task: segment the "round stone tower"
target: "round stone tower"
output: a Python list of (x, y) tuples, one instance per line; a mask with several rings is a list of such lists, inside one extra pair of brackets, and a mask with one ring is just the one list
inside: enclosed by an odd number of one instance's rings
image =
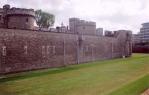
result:
[(35, 11), (32, 9), (14, 8), (16, 7), (10, 8), (10, 5), (5, 6), (7, 5), (5, 5), (3, 8), (4, 11), (5, 25), (6, 28), (21, 29), (27, 29), (31, 30), (34, 29), (35, 17)]

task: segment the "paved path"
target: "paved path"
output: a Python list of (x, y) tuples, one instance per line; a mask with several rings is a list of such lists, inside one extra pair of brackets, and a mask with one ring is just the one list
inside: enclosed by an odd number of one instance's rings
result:
[(147, 90), (142, 94), (140, 95), (149, 95), (149, 89)]

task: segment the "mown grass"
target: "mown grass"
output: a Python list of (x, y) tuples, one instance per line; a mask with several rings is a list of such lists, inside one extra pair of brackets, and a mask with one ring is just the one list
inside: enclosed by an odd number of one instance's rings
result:
[(114, 91), (108, 95), (141, 95), (141, 93), (143, 93), (148, 87), (149, 89), (149, 75), (145, 75), (145, 76), (127, 85), (126, 85), (119, 89), (115, 91)]
[[(123, 59), (118, 59), (106, 61), (97, 62), (93, 62), (88, 64), (84, 64), (76, 65), (60, 68), (51, 69), (35, 71), (28, 72), (15, 74), (5, 76), (8, 78), (0, 79), (0, 95), (137, 95), (145, 89), (149, 88), (148, 82), (149, 62), (149, 55), (145, 54), (136, 54), (132, 56), (134, 57)], [(135, 91), (137, 90), (138, 92)]]

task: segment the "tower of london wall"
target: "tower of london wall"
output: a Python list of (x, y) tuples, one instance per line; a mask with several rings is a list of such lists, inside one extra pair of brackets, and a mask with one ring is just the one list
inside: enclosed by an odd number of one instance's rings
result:
[(68, 34), (64, 33), (60, 33), (42, 32), (29, 30), (9, 29), (2, 29), (1, 27), (0, 32), (0, 73), (2, 74), (16, 72), (33, 70), (38, 69), (48, 68), (59, 67), (65, 66), (73, 64), (79, 64), (87, 62), (101, 60), (117, 58), (126, 57), (131, 56), (131, 40), (129, 40), (128, 33), (124, 31), (125, 32), (119, 32), (116, 36), (112, 37), (102, 37), (90, 35)]

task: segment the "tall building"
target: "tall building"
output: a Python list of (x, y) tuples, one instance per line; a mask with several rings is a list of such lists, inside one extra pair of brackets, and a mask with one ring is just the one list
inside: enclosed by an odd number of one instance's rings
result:
[(142, 28), (141, 28), (139, 33), (138, 34), (134, 34), (133, 37), (133, 42), (134, 44), (141, 43), (149, 43), (149, 21), (148, 23), (144, 23), (142, 24)]
[(85, 35), (83, 34), (88, 35), (96, 35), (96, 23), (91, 21), (80, 20), (79, 18), (71, 18), (70, 17), (69, 22), (70, 31), (76, 33), (76, 34), (80, 34)]
[(137, 35), (140, 35), (140, 38), (141, 42), (149, 42), (149, 21), (148, 23), (144, 23), (142, 24), (142, 28), (140, 29), (140, 33)]

